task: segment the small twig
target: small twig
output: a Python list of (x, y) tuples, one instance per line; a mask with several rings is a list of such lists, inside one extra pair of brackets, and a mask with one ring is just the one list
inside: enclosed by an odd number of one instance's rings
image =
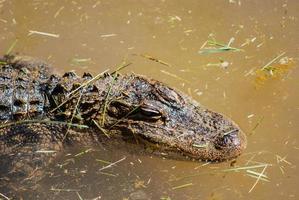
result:
[(256, 124), (253, 128), (251, 132), (251, 134), (256, 130), (263, 120), (264, 119), (264, 115), (263, 117), (262, 115)]
[(117, 161), (105, 166), (98, 170), (101, 171), (105, 169), (109, 168), (117, 164), (118, 163), (119, 163), (125, 160), (126, 158), (127, 157), (123, 157), (123, 158)]
[(94, 81), (95, 81), (100, 78), (103, 74), (109, 71), (109, 69), (106, 70), (98, 74), (93, 78), (85, 82), (80, 86), (68, 94), (68, 97), (70, 97), (52, 110), (49, 112), (51, 113), (57, 110), (58, 109), (70, 100), (73, 96), (73, 94), (74, 94), (80, 90), (81, 89), (90, 84)]
[(111, 34), (106, 34), (100, 35), (100, 37), (105, 38), (110, 37), (117, 36), (117, 34), (113, 33)]
[(106, 130), (99, 125), (93, 118), (92, 121), (96, 126), (103, 134), (109, 138), (110, 138), (110, 137)]
[(57, 17), (61, 12), (64, 8), (64, 6), (63, 6), (61, 7), (60, 7), (54, 15), (54, 18), (58, 18)]
[(183, 188), (188, 187), (193, 185), (193, 183), (186, 183), (188, 184), (184, 184), (179, 186), (172, 187), (172, 190), (180, 189)]
[(81, 190), (77, 189), (66, 189), (54, 188), (50, 188), (50, 191), (64, 192), (78, 192)]
[(191, 82), (176, 75), (164, 70), (160, 70), (161, 72), (167, 75), (177, 79), (181, 81), (183, 81), (187, 83), (191, 84)]
[(272, 64), (285, 54), (287, 52), (285, 52), (281, 53), (281, 54), (277, 56), (265, 65), (261, 68), (263, 70)]
[[(80, 103), (82, 96), (82, 92), (81, 92), (76, 104), (76, 105), (72, 114), (70, 122), (71, 124), (73, 121), (73, 119), (76, 113), (78, 107)], [(68, 125), (66, 133), (65, 133), (63, 138), (62, 141), (63, 142), (66, 138), (68, 134), (70, 127), (69, 125)]]
[(51, 153), (55, 153), (58, 151), (52, 150), (38, 150), (34, 152), (37, 153), (47, 153), (45, 154)]
[(104, 126), (105, 122), (105, 117), (108, 104), (110, 94), (113, 86), (116, 80), (116, 78), (117, 74), (116, 74), (112, 77), (112, 81), (108, 89), (107, 93), (105, 97), (103, 110), (101, 114), (102, 115), (101, 126), (102, 127)]
[(253, 169), (259, 168), (267, 166), (272, 166), (269, 164), (262, 164), (258, 165), (254, 165), (250, 166), (239, 167), (226, 169), (222, 170), (223, 172), (236, 171), (244, 170)]
[(5, 195), (1, 193), (0, 192), (0, 196), (6, 199), (6, 200), (10, 200), (10, 198)]
[(29, 30), (28, 36), (30, 36), (34, 34), (36, 34), (46, 36), (57, 38), (61, 37), (60, 36), (59, 34), (55, 34), (51, 33), (43, 32), (33, 30)]
[(78, 195), (79, 200), (83, 200), (83, 199), (79, 193), (80, 192), (76, 191), (77, 197)]
[(124, 119), (128, 117), (130, 115), (135, 111), (140, 108), (140, 105), (139, 105), (134, 108), (124, 116), (118, 120), (113, 124), (108, 128), (110, 129), (116, 125)]
[(77, 157), (90, 152), (94, 149), (90, 148), (88, 149), (87, 149), (78, 153), (73, 156), (76, 157)]
[(264, 169), (262, 171), (259, 175), (256, 181), (251, 188), (248, 193), (250, 193), (255, 187), (259, 181), (263, 176), (265, 171), (268, 166), (269, 165), (265, 165)]
[(143, 54), (133, 54), (131, 55), (138, 56), (148, 59), (148, 60), (156, 62), (166, 66), (171, 67), (171, 65), (170, 64), (166, 62), (161, 60), (149, 55)]

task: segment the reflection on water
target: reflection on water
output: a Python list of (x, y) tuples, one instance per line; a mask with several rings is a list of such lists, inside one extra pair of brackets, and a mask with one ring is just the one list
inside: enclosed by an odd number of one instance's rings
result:
[[(231, 162), (215, 164), (171, 160), (128, 152), (126, 149), (112, 148), (105, 151), (98, 148), (80, 156), (74, 157), (83, 147), (70, 149), (48, 170), (47, 177), (40, 182), (42, 190), (47, 193), (48, 198), (57, 199), (119, 199), (282, 199), (297, 199), (299, 194), (297, 188), (299, 178), (297, 169), (299, 145), (298, 141), (299, 97), (297, 80), (299, 73), (296, 67), (298, 59), (298, 12), (299, 4), (296, 0), (288, 1), (269, 0), (261, 1), (230, 0), (224, 1), (166, 1), (136, 1), (132, 0), (120, 1), (42, 1), (38, 0), (24, 1), (16, 1), (0, 0), (0, 49), (3, 55), (17, 39), (13, 51), (45, 59), (54, 65), (56, 71), (74, 70), (79, 73), (87, 70), (96, 73), (115, 66), (125, 59), (133, 63), (125, 72), (133, 72), (156, 78), (186, 93), (213, 110), (224, 113), (236, 121), (248, 136), (248, 149), (232, 166), (241, 168), (237, 171), (229, 171)], [(276, 73), (273, 68), (284, 64), (282, 59), (291, 60), (293, 66), (275, 80), (271, 78), (255, 88), (255, 71), (264, 68), (269, 73)], [(216, 49), (201, 52), (209, 46), (207, 39), (216, 39)], [(102, 171), (103, 166), (110, 165), (98, 159), (111, 162), (122, 161)], [(241, 51), (227, 50), (229, 46)]]

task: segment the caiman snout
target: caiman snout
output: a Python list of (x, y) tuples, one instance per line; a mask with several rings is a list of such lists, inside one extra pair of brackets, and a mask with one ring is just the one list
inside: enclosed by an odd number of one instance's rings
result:
[(244, 133), (238, 128), (219, 135), (216, 138), (214, 142), (215, 151), (219, 153), (216, 153), (221, 155), (220, 157), (219, 155), (219, 160), (225, 160), (230, 159), (236, 157), (241, 154), (246, 147), (247, 143), (246, 137)]

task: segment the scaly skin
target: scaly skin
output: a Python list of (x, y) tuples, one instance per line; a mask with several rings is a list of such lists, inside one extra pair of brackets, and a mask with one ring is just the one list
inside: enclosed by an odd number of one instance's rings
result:
[[(238, 157), (246, 146), (246, 137), (240, 129), (233, 121), (222, 115), (205, 108), (201, 105), (182, 93), (178, 92), (158, 81), (134, 75), (105, 74), (100, 78), (85, 85), (93, 77), (89, 74), (85, 74), (82, 78), (71, 72), (66, 73), (62, 76), (50, 74), (50, 69), (44, 63), (11, 56), (3, 58), (0, 68), (0, 151), (3, 157), (9, 157), (9, 171), (20, 171), (28, 175), (37, 167), (45, 167), (57, 154), (37, 154), (38, 150), (52, 150), (59, 151), (66, 145), (75, 143), (83, 144), (102, 141), (104, 131), (111, 138), (117, 138), (146, 141), (147, 143), (156, 144), (173, 152), (181, 153), (195, 159), (217, 161), (225, 160)], [(74, 124), (88, 126), (89, 128), (81, 129), (73, 127)], [(18, 156), (23, 158), (21, 162)]]

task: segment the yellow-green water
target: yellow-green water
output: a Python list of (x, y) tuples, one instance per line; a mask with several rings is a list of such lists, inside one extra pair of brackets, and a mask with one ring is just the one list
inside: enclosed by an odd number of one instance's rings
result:
[[(112, 148), (105, 151), (100, 148), (75, 158), (74, 162), (62, 167), (55, 165), (49, 171), (55, 172), (40, 183), (43, 190), (48, 192), (49, 199), (90, 199), (101, 196), (102, 199), (203, 199), (207, 200), (256, 199), (298, 199), (299, 172), (297, 166), (299, 162), (299, 90), (298, 79), (299, 27), (298, 16), (299, 2), (295, 0), (284, 1), (274, 0), (216, 0), (212, 1), (202, 0), (127, 0), (105, 1), (89, 0), (73, 1), (61, 0), (53, 1), (32, 0), (28, 1), (0, 0), (0, 51), (3, 55), (17, 39), (13, 52), (17, 52), (46, 60), (59, 72), (73, 70), (80, 74), (86, 70), (95, 74), (113, 67), (125, 60), (133, 64), (125, 72), (133, 72), (157, 79), (188, 94), (201, 103), (211, 109), (225, 114), (237, 122), (248, 136), (248, 148), (237, 160), (234, 167), (247, 167), (259, 165), (260, 168), (251, 168), (252, 171), (226, 172), (222, 171), (231, 167), (229, 162), (218, 164), (206, 164), (197, 162), (169, 160), (153, 156), (132, 153), (120, 148)], [(278, 79), (268, 80), (256, 88), (254, 71), (262, 67), (282, 53), (293, 61), (292, 67)], [(208, 54), (199, 54), (200, 49), (209, 38), (214, 38), (221, 43), (227, 43), (234, 38), (231, 46), (243, 49), (243, 51)], [(101, 159), (114, 162), (125, 157), (123, 161), (110, 168), (100, 171), (103, 164), (95, 159)], [(86, 148), (75, 148), (68, 151), (73, 155), (60, 158), (56, 164), (60, 164)], [(159, 59), (161, 63), (139, 56), (144, 55)], [(257, 179), (261, 172), (267, 177), (263, 180)], [(222, 67), (215, 65), (223, 60)], [(249, 177), (255, 173), (257, 177)], [(77, 62), (73, 59), (82, 59)]]

